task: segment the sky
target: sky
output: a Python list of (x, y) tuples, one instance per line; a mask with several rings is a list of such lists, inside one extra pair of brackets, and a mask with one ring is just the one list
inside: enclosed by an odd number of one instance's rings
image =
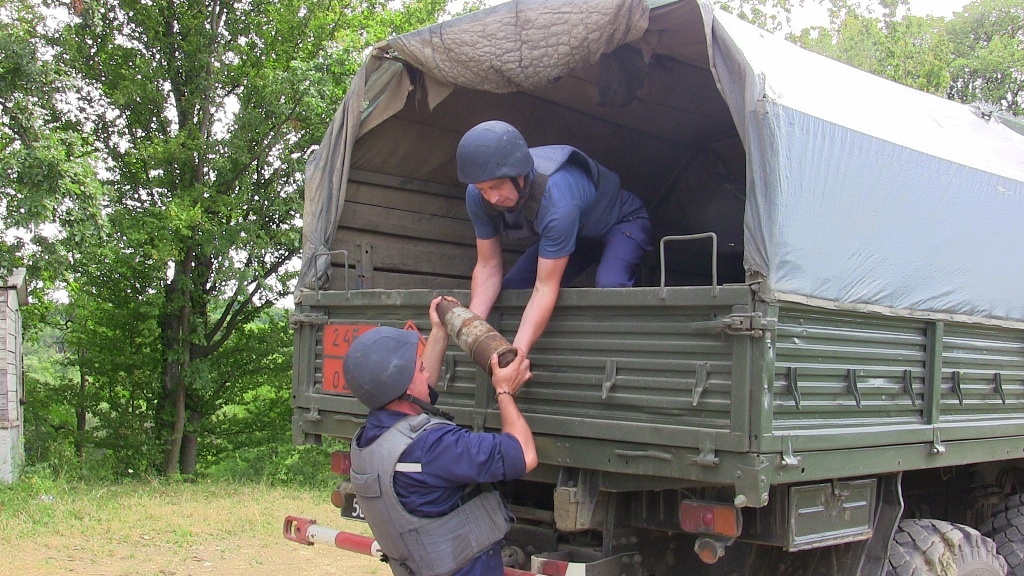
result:
[[(912, 14), (919, 16), (933, 15), (948, 18), (952, 16), (954, 12), (961, 10), (970, 0), (910, 0), (909, 7)], [(794, 9), (793, 18), (793, 26), (797, 31), (809, 26), (827, 23), (827, 13), (824, 6), (827, 0), (804, 0), (805, 7)]]
[(963, 6), (967, 4), (967, 0), (912, 0), (911, 5), (912, 12), (919, 15), (933, 14), (939, 16), (950, 17), (956, 11), (960, 10)]
[[(824, 6), (829, 0), (803, 0), (804, 7), (794, 7), (793, 16), (793, 29), (800, 30), (809, 26), (827, 24), (827, 13)], [(962, 9), (970, 0), (910, 0), (910, 9), (913, 14), (919, 16), (933, 15), (948, 18), (952, 16), (954, 12)], [(488, 0), (487, 5), (495, 5), (506, 0)], [(461, 4), (456, 2), (452, 4), (453, 11), (457, 11)]]

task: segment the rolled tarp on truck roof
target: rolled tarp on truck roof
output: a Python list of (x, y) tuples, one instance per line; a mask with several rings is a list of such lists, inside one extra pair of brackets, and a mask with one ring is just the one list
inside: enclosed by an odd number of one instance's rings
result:
[[(817, 306), (1023, 327), (1024, 319), (1024, 136), (955, 102), (907, 88), (806, 51), (698, 0), (650, 4), (637, 0), (528, 0), (510, 2), (397, 37), (377, 47), (356, 76), (318, 151), (307, 164), (302, 270), (296, 294), (326, 286), (331, 259), (317, 254), (329, 251), (344, 202), (354, 144), (410, 104), (432, 110), (455, 92), (466, 89), (490, 93), (531, 93), (556, 101), (559, 82), (574, 74), (593, 74), (600, 96), (593, 101), (561, 96), (572, 110), (664, 141), (685, 142), (691, 133), (713, 142), (716, 123), (729, 124), (742, 144), (742, 265), (748, 280), (760, 280), (759, 294), (768, 301), (789, 300)], [(389, 169), (423, 175), (428, 166), (454, 185), (455, 132), (439, 135), (433, 145), (377, 147), (376, 153), (397, 155)], [(461, 130), (500, 111), (473, 108), (463, 102), (457, 117), (449, 110), (446, 122)], [(655, 63), (663, 70), (704, 70), (709, 82), (667, 83), (656, 77)], [(690, 211), (711, 222), (717, 217), (712, 205)], [(658, 104), (680, 110), (672, 116), (657, 117)], [(642, 85), (645, 100), (632, 101)], [(612, 169), (628, 172), (631, 161)]]

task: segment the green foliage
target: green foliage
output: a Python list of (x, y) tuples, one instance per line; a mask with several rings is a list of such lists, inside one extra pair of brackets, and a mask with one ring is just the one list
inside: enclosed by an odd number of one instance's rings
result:
[(1015, 115), (1024, 115), (1024, 0), (976, 0), (966, 5), (949, 24), (947, 28), (953, 57), (948, 97), (966, 103), (987, 102)]
[(257, 323), (243, 329), (244, 338), (237, 338), (225, 348), (222, 362), (211, 368), (211, 379), (231, 389), (221, 397), (226, 399), (204, 423), (201, 447), (201, 462), (204, 476), (216, 480), (242, 480), (277, 485), (311, 486), (327, 486), (338, 479), (329, 473), (329, 453), (342, 445), (330, 439), (325, 440), (324, 446), (294, 446), (291, 442), (291, 349), (293, 336), (284, 311), (277, 309)]
[[(40, 324), (26, 333), (25, 352), (25, 419), (26, 465), (50, 472), (56, 478), (108, 479), (153, 471), (145, 464), (160, 455), (159, 446), (152, 443), (152, 417), (146, 413), (150, 402), (145, 396), (144, 378), (152, 378), (145, 370), (146, 319), (107, 307), (94, 308), (88, 305), (89, 296), (77, 295), (74, 305), (52, 306), (53, 320), (64, 319), (63, 330)], [(124, 323), (121, 330), (110, 329), (116, 319)], [(98, 323), (94, 314), (104, 318)], [(110, 287), (124, 289), (123, 284)]]
[(26, 266), (33, 281), (51, 280), (63, 273), (63, 251), (80, 237), (95, 230), (98, 225), (100, 200), (103, 192), (91, 161), (92, 142), (80, 125), (64, 114), (68, 98), (77, 89), (67, 72), (47, 48), (48, 22), (30, 0), (9, 0), (0, 7), (0, 25), (5, 31), (0, 37), (0, 226), (7, 234), (0, 246), (0, 278), (13, 267)]
[[(7, 227), (25, 228), (24, 239), (4, 246), (0, 265), (29, 263), (39, 310), (25, 314), (28, 329), (59, 326), (60, 361), (40, 355), (29, 390), (33, 396), (32, 423), (41, 432), (33, 453), (62, 476), (74, 462), (106, 477), (192, 471), (198, 460), (210, 466), (229, 455), (289, 443), (290, 332), (284, 314), (272, 305), (291, 294), (292, 261), (300, 248), (303, 163), (319, 142), (367, 48), (385, 37), (436, 21), (446, 5), (436, 0), (414, 0), (397, 6), (382, 0), (331, 0), (231, 3), (198, 0), (97, 0), (85, 3), (47, 5), (47, 20), (31, 0), (13, 0), (0, 13), (15, 33), (0, 39), (3, 67), (0, 71), (0, 198)], [(66, 307), (47, 300), (58, 289), (67, 296)], [(48, 234), (34, 233), (49, 223)]]
[(160, 390), (152, 385), (160, 380), (161, 366), (158, 311), (162, 301), (162, 294), (154, 291), (147, 283), (159, 274), (159, 268), (144, 257), (124, 248), (125, 239), (112, 235), (98, 245), (89, 248), (97, 257), (83, 257), (78, 266), (77, 281), (68, 290), (71, 301), (65, 308), (69, 326), (64, 343), (81, 373), (82, 385), (75, 407), (88, 412), (92, 428), (82, 432), (91, 459), (103, 459), (112, 474), (153, 473), (158, 469), (151, 463), (160, 457), (161, 447), (154, 433), (154, 412)]
[(76, 402), (75, 391), (78, 387), (79, 373), (69, 356), (64, 352), (59, 333), (54, 329), (48, 329), (45, 333), (27, 338), (24, 345), (25, 396), (27, 401), (23, 408), (26, 461), (28, 466), (50, 462), (66, 462), (75, 452), (76, 417), (73, 408)]
[(19, 528), (28, 532), (41, 531), (62, 521), (60, 507), (53, 505), (58, 498), (66, 499), (71, 489), (67, 483), (61, 481), (46, 473), (41, 474), (28, 467), (21, 475), (19, 481), (11, 485), (0, 484), (0, 510), (5, 511), (0, 517), (0, 528), (5, 528), (4, 524), (17, 522)]
[[(159, 268), (139, 268), (139, 285), (149, 287), (151, 297), (137, 314), (155, 323), (160, 364), (142, 383), (148, 389), (119, 400), (143, 401), (152, 414), (150, 435), (166, 446), (165, 472), (191, 471), (196, 461), (187, 444), (205, 429), (203, 420), (231, 401), (234, 386), (226, 370), (244, 351), (232, 344), (237, 332), (291, 292), (289, 266), (300, 246), (302, 164), (320, 138), (361, 60), (364, 48), (405, 27), (432, 21), (443, 5), (431, 0), (410, 3), (396, 10), (380, 0), (337, 2), (325, 0), (247, 4), (188, 1), (99, 0), (89, 3), (74, 24), (65, 28), (57, 46), (85, 85), (83, 115), (104, 147), (110, 179), (109, 220), (112, 230), (110, 240), (124, 257), (145, 256)], [(107, 302), (116, 308), (139, 308), (118, 297)], [(251, 346), (258, 346), (259, 334), (238, 334)]]
[(867, 71), (914, 88), (969, 104), (981, 101), (991, 103), (1013, 114), (1022, 114), (1021, 94), (1024, 87), (1024, 0), (973, 0), (951, 18), (919, 17), (909, 13), (907, 0), (877, 0), (866, 7), (848, 0), (830, 0), (830, 26), (810, 28), (789, 36), (791, 40), (809, 49)]
[[(74, 317), (75, 331), (67, 332), (48, 327), (28, 333), (25, 346), (26, 394), (25, 416), (27, 476), (62, 481), (113, 481), (135, 477), (154, 477), (161, 473), (162, 444), (152, 435), (158, 398), (142, 383), (158, 376), (147, 372), (160, 369), (155, 319), (131, 316), (131, 310), (119, 311), (107, 307), (87, 305), (80, 308), (57, 306), (53, 312)], [(328, 439), (324, 447), (291, 445), (290, 381), (292, 335), (285, 310), (275, 308), (261, 319), (240, 329), (224, 348), (220, 362), (203, 364), (192, 378), (218, 390), (209, 392), (220, 401), (201, 407), (212, 415), (192, 430), (200, 439), (200, 461), (203, 477), (295, 486), (326, 486), (333, 482), (329, 469), (329, 453), (340, 445)], [(78, 431), (76, 415), (79, 408), (88, 411), (84, 429)], [(110, 285), (110, 290), (129, 291), (133, 288), (123, 283)], [(96, 354), (78, 356), (87, 343)], [(84, 303), (92, 294), (81, 294), (75, 300)], [(105, 318), (97, 323), (93, 312)]]
[(792, 9), (796, 6), (802, 6), (805, 0), (717, 0), (713, 3), (723, 10), (734, 14), (740, 18), (770, 32), (778, 32), (787, 27), (791, 24)]
[(247, 447), (226, 455), (213, 464), (204, 467), (202, 476), (213, 481), (231, 481), (252, 482), (269, 485), (313, 488), (334, 486), (338, 481), (338, 477), (329, 471), (329, 456), (331, 451), (345, 448), (341, 443), (326, 442), (324, 446), (298, 446), (279, 442), (272, 445)]
[(943, 96), (950, 81), (948, 69), (950, 63), (949, 44), (944, 31), (945, 19), (930, 17), (924, 18), (906, 14), (899, 21), (862, 14), (847, 5), (841, 8), (833, 3), (833, 24), (830, 28), (816, 27), (806, 29), (795, 35), (790, 35), (790, 39), (806, 48), (858, 68), (920, 90)]
[(950, 83), (950, 49), (948, 39), (944, 30), (945, 19), (932, 17), (924, 18), (908, 15), (902, 19), (889, 25), (888, 35), (890, 40), (888, 45), (883, 51), (883, 59), (887, 63), (883, 75), (899, 83), (924, 91), (939, 95), (944, 95), (944, 87)]

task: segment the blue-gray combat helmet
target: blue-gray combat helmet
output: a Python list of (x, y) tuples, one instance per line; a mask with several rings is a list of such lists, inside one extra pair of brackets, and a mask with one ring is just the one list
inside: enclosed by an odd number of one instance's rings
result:
[(357, 337), (349, 349), (344, 360), (343, 369), (346, 385), (353, 395), (371, 410), (379, 408), (404, 395), (411, 383), (416, 368), (419, 337), (416, 332), (390, 327), (376, 327)]
[(534, 168), (534, 161), (524, 138), (514, 126), (502, 121), (488, 121), (477, 125), (465, 133), (457, 147), (457, 170), (459, 180), (465, 184), (474, 184), (501, 178), (514, 178), (528, 174)]

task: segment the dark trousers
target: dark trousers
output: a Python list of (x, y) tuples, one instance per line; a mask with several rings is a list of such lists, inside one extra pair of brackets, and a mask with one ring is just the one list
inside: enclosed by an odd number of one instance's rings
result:
[[(650, 249), (651, 226), (648, 218), (642, 216), (628, 219), (616, 225), (601, 239), (577, 239), (575, 251), (570, 255), (561, 283), (561, 287), (567, 287), (581, 274), (594, 264), (598, 264), (595, 283), (597, 288), (633, 287), (636, 267), (645, 252)], [(502, 289), (531, 289), (536, 281), (539, 243), (526, 250), (505, 276), (502, 283)]]

